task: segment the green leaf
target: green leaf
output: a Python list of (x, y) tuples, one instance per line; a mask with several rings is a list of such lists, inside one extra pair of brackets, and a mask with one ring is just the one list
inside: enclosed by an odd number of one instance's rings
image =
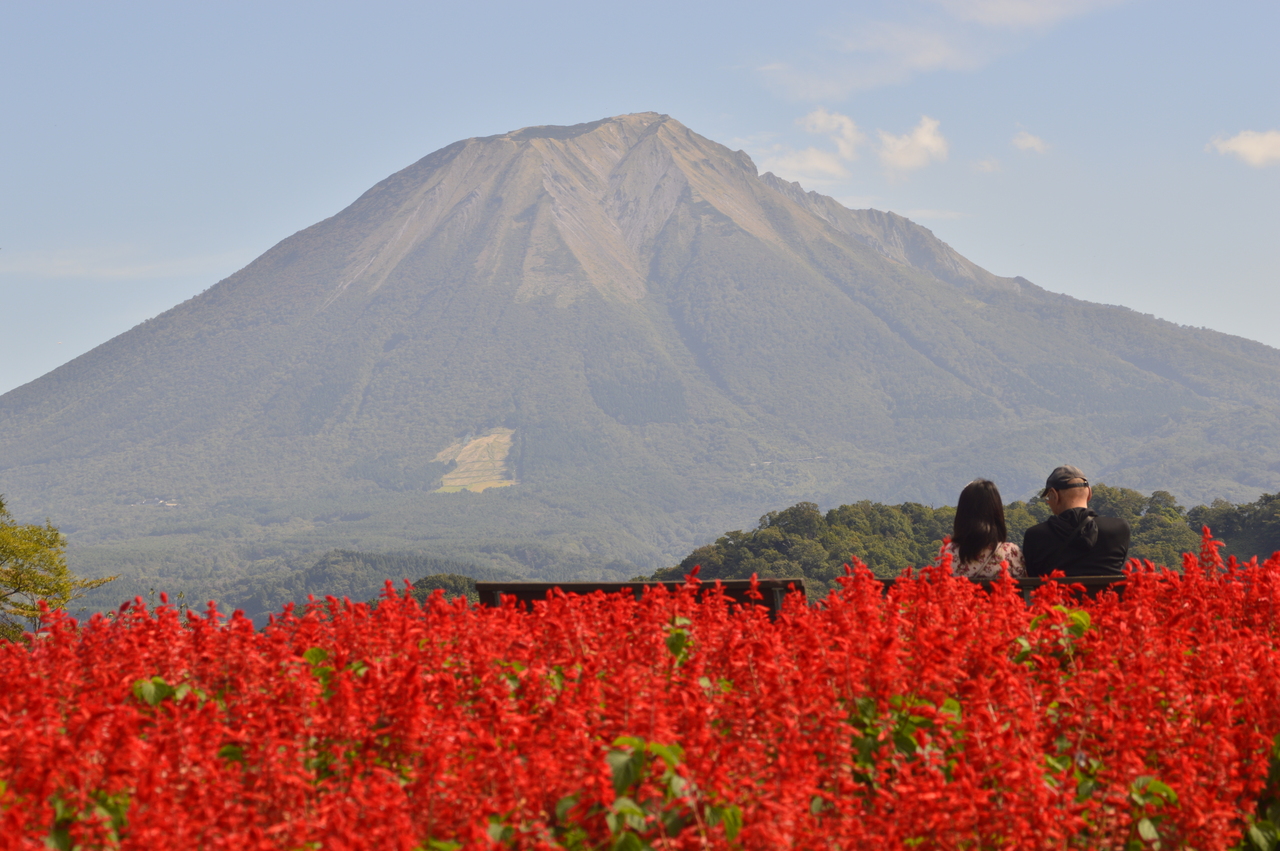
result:
[(629, 815), (638, 816), (642, 818), (646, 815), (645, 810), (633, 799), (627, 796), (619, 796), (612, 805), (613, 812), (625, 816)]
[(684, 797), (693, 784), (684, 777), (673, 771), (668, 771), (669, 777), (667, 781), (668, 792), (667, 798), (679, 798)]
[[(709, 827), (714, 827), (720, 824), (724, 825), (727, 838), (731, 841), (736, 838), (742, 827), (742, 815), (739, 807), (731, 804), (723, 807), (717, 806), (709, 806), (706, 811), (706, 820)], [(811, 805), (811, 812), (818, 813), (813, 808), (816, 802), (822, 802), (821, 798), (815, 797)]]
[(557, 822), (561, 822), (565, 821), (569, 813), (578, 801), (577, 795), (569, 795), (560, 799), (557, 803), (555, 809), (555, 817)]
[(220, 758), (233, 762), (244, 762), (244, 752), (241, 746), (233, 744), (226, 744), (220, 748), (218, 754)]
[(610, 750), (606, 755), (606, 760), (612, 771), (615, 794), (621, 796), (639, 781), (643, 775), (644, 761), (644, 750), (637, 750), (630, 752), (619, 750)]
[(128, 825), (128, 812), (131, 805), (131, 796), (126, 792), (118, 792), (112, 795), (98, 790), (93, 796), (95, 801), (94, 811), (96, 815), (109, 819), (112, 830), (118, 840), (118, 833)]
[(677, 835), (687, 826), (689, 819), (687, 814), (674, 810), (666, 810), (659, 813), (658, 817), (661, 823), (666, 836), (673, 837)]
[(617, 837), (613, 846), (613, 851), (647, 851), (651, 847), (643, 842), (636, 834), (629, 832), (624, 832)]
[(454, 841), (428, 839), (425, 847), (425, 851), (456, 851), (462, 847), (462, 844)]
[(492, 820), (488, 826), (487, 831), (490, 838), (494, 843), (503, 844), (510, 841), (514, 836), (514, 831), (512, 827), (497, 820)]
[(1264, 820), (1250, 826), (1248, 830), (1248, 836), (1252, 844), (1260, 851), (1275, 851), (1280, 845), (1280, 831), (1269, 821)]
[(894, 732), (893, 739), (895, 746), (898, 752), (910, 757), (914, 756), (918, 750), (918, 746), (914, 736), (917, 727), (908, 721), (904, 723)]
[(45, 847), (57, 851), (72, 851), (73, 845), (67, 826), (57, 826), (53, 828), (45, 839)]
[(649, 752), (661, 758), (669, 769), (672, 769), (679, 765), (683, 762), (684, 754), (683, 749), (677, 744), (669, 744), (649, 743), (646, 748)]
[(725, 827), (726, 836), (729, 841), (734, 841), (740, 833), (743, 826), (743, 818), (741, 809), (736, 805), (731, 804), (721, 809), (721, 820)]
[(313, 666), (317, 666), (329, 660), (330, 656), (329, 652), (323, 648), (319, 647), (313, 647), (304, 652), (302, 657), (307, 663)]
[(1174, 790), (1160, 780), (1152, 778), (1146, 787), (1148, 794), (1159, 797), (1163, 803), (1170, 804), (1176, 804), (1178, 801), (1178, 797)]
[(167, 684), (163, 677), (155, 676), (150, 679), (142, 679), (134, 683), (132, 690), (134, 695), (153, 707), (175, 694), (175, 689)]
[(683, 660), (688, 640), (688, 632), (682, 629), (671, 630), (666, 638), (665, 643), (670, 653), (676, 658), (678, 662)]
[(1160, 837), (1159, 832), (1154, 823), (1148, 818), (1143, 817), (1139, 822), (1137, 826), (1138, 832), (1142, 839), (1148, 842), (1154, 842), (1158, 841)]
[(627, 796), (620, 796), (615, 800), (606, 818), (612, 832), (616, 833), (625, 830), (641, 831), (648, 827), (648, 814), (644, 808), (633, 799)]
[(1068, 630), (1077, 637), (1083, 636), (1088, 631), (1091, 626), (1091, 619), (1088, 611), (1077, 609), (1071, 611), (1068, 615)]

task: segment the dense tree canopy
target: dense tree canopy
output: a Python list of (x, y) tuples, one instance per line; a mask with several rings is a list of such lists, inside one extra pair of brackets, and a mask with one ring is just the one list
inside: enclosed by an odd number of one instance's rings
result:
[[(955, 509), (950, 506), (935, 508), (915, 503), (888, 505), (864, 501), (823, 512), (809, 501), (763, 515), (754, 531), (728, 531), (713, 544), (698, 548), (676, 566), (655, 572), (654, 579), (679, 579), (699, 564), (701, 579), (747, 578), (754, 573), (762, 577), (804, 577), (812, 592), (823, 593), (855, 557), (880, 576), (895, 576), (907, 567), (931, 564), (937, 557), (944, 537), (950, 535)], [(1101, 515), (1122, 517), (1134, 532), (1129, 556), (1179, 568), (1183, 553), (1198, 551), (1201, 528), (1206, 525), (1242, 560), (1280, 550), (1280, 494), (1265, 495), (1254, 503), (1234, 505), (1223, 500), (1186, 510), (1168, 491), (1156, 491), (1148, 496), (1132, 489), (1096, 484), (1090, 506)], [(1005, 506), (1009, 540), (1020, 543), (1027, 529), (1051, 515), (1047, 505), (1038, 498)]]
[(114, 577), (89, 580), (77, 579), (66, 566), (64, 536), (52, 525), (18, 524), (11, 516), (4, 501), (0, 495), (0, 637), (11, 638), (21, 635), (25, 627), (36, 628), (40, 620), (39, 601), (44, 600), (52, 610), (63, 608), (86, 591), (110, 582)]
[[(318, 599), (329, 596), (354, 600), (375, 600), (382, 594), (387, 580), (391, 580), (399, 592), (405, 580), (426, 576), (414, 584), (415, 593), (422, 597), (438, 586), (445, 588), (451, 598), (455, 593), (467, 594), (467, 582), (471, 594), (475, 595), (475, 578), (488, 579), (510, 578), (508, 574), (474, 564), (409, 553), (374, 553), (343, 550), (333, 550), (323, 554), (315, 563), (305, 569), (274, 574), (244, 585), (232, 601), (250, 616), (261, 620), (290, 601), (302, 605), (310, 595)], [(463, 584), (429, 584), (440, 576), (460, 580)], [(472, 578), (458, 574), (469, 574)]]
[(479, 597), (475, 578), (454, 573), (445, 573), (425, 576), (412, 584), (412, 595), (420, 602), (424, 602), (435, 590), (442, 590), (446, 599), (454, 599), (458, 597), (464, 597), (474, 603), (479, 601)]

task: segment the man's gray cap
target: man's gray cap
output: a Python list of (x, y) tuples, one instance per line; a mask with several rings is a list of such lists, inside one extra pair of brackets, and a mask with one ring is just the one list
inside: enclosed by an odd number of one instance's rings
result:
[[(1088, 487), (1088, 479), (1079, 468), (1071, 465), (1063, 465), (1054, 469), (1047, 479), (1045, 489), (1062, 490), (1077, 487)], [(1073, 483), (1073, 479), (1083, 480)]]

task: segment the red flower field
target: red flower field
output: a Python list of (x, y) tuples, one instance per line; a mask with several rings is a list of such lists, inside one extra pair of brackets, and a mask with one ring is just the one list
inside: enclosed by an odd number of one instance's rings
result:
[(989, 593), (941, 565), (899, 580), (888, 596), (866, 571), (856, 570), (820, 605), (791, 604), (774, 623), (760, 607), (739, 608), (712, 593), (698, 603), (694, 580), (679, 593), (555, 598), (525, 611), (388, 595), (376, 608), (329, 599), (257, 630), (243, 617), (197, 616), (134, 604), (80, 624), (56, 614), (42, 637), (0, 645), (0, 847), (9, 848), (453, 849), (458, 848), (674, 849), (1033, 848), (1273, 848), (1280, 716), (1280, 554), (1262, 565), (1223, 564), (1207, 535), (1204, 550), (1179, 572), (1134, 565), (1123, 593), (1078, 600), (1067, 587), (1048, 583), (1028, 606), (1007, 579)]

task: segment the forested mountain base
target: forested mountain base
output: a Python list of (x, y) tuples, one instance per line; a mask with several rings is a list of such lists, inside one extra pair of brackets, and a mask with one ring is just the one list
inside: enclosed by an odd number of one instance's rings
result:
[[(239, 609), (261, 626), (271, 612), (279, 612), (288, 602), (302, 607), (313, 597), (318, 600), (332, 597), (360, 602), (378, 599), (389, 580), (400, 591), (405, 583), (418, 580), (413, 593), (421, 599), (437, 588), (445, 589), (449, 596), (474, 594), (476, 579), (492, 581), (517, 579), (514, 573), (469, 562), (408, 553), (377, 553), (333, 550), (324, 554), (311, 565), (292, 569), (285, 567), (267, 574), (227, 583), (218, 598), (221, 606), (230, 610)], [(200, 609), (206, 601), (200, 591), (209, 588), (198, 586), (190, 591), (180, 587), (158, 587), (149, 583), (144, 592), (137, 578), (129, 586), (104, 588), (87, 600), (89, 607), (75, 607), (79, 615), (96, 608), (115, 608), (108, 600), (123, 601), (139, 595), (150, 604), (156, 604), (159, 592), (164, 591), (181, 606)]]
[[(897, 576), (905, 567), (931, 564), (937, 556), (944, 537), (950, 534), (955, 511), (953, 505), (936, 508), (915, 503), (892, 505), (863, 501), (822, 512), (816, 504), (807, 501), (763, 516), (754, 531), (729, 531), (714, 543), (697, 549), (674, 567), (658, 570), (652, 579), (681, 579), (699, 564), (702, 580), (749, 578), (753, 574), (763, 577), (803, 577), (811, 593), (823, 594), (855, 557), (881, 577)], [(1222, 499), (1187, 510), (1168, 492), (1157, 491), (1148, 496), (1132, 489), (1096, 484), (1091, 507), (1101, 515), (1122, 517), (1134, 532), (1129, 556), (1176, 568), (1181, 566), (1183, 553), (1198, 551), (1201, 529), (1207, 524), (1229, 552), (1244, 562), (1256, 555), (1261, 561), (1280, 548), (1280, 494), (1265, 495), (1252, 503), (1234, 505)], [(1020, 544), (1027, 529), (1052, 514), (1042, 499), (1010, 502), (1005, 508), (1009, 540)]]
[[(209, 595), (216, 596), (223, 609), (240, 609), (259, 622), (290, 601), (303, 605), (310, 596), (372, 600), (380, 595), (388, 579), (400, 588), (407, 579), (420, 599), (436, 589), (475, 600), (475, 580), (680, 580), (697, 564), (703, 580), (761, 577), (804, 577), (811, 597), (822, 597), (855, 558), (881, 577), (896, 576), (906, 568), (932, 564), (952, 526), (955, 507), (905, 503), (889, 505), (864, 500), (822, 512), (814, 502), (804, 502), (764, 515), (753, 531), (731, 531), (688, 555), (677, 565), (640, 577), (617, 561), (591, 565), (587, 558), (558, 564), (549, 550), (538, 572), (501, 568), (460, 557), (399, 552), (379, 553), (334, 549), (313, 560), (296, 557), (268, 573), (217, 584), (191, 580), (184, 598), (189, 605), (202, 606)], [(1245, 561), (1280, 551), (1280, 494), (1268, 494), (1251, 503), (1233, 504), (1221, 499), (1186, 510), (1169, 492), (1157, 491), (1147, 496), (1136, 490), (1097, 484), (1091, 505), (1102, 515), (1123, 517), (1134, 530), (1130, 556), (1177, 568), (1184, 553), (1198, 551), (1200, 531), (1206, 524), (1225, 545), (1224, 552)], [(174, 596), (184, 588), (136, 576), (105, 587), (85, 599), (85, 610), (113, 608), (136, 594), (151, 599), (162, 589)], [(1010, 541), (1020, 543), (1026, 530), (1049, 516), (1049, 508), (1039, 499), (1010, 502), (1005, 508)], [(524, 559), (541, 558), (532, 543)]]

